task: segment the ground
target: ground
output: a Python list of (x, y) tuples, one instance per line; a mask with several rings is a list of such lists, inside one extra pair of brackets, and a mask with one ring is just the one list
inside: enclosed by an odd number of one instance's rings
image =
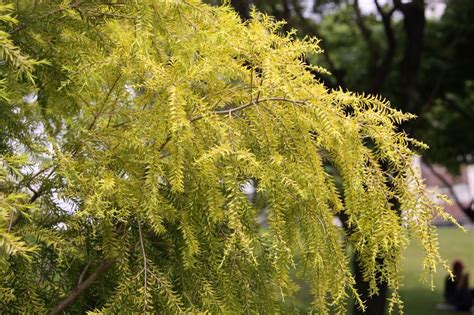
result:
[[(434, 276), (435, 290), (431, 291), (428, 285), (425, 285), (419, 281), (421, 270), (422, 251), (416, 243), (412, 243), (406, 251), (403, 265), (404, 281), (404, 288), (400, 291), (405, 302), (405, 314), (410, 315), (430, 315), (455, 314), (450, 312), (439, 311), (434, 308), (436, 304), (443, 302), (443, 286), (446, 273), (440, 265), (438, 271)], [(474, 287), (474, 229), (469, 229), (465, 233), (454, 227), (441, 227), (438, 229), (439, 235), (440, 250), (442, 257), (452, 263), (452, 261), (458, 259), (462, 260), (470, 274), (470, 288)], [(460, 315), (461, 313), (454, 313)]]
[[(404, 311), (406, 315), (468, 315), (468, 313), (457, 313), (444, 311), (440, 311), (435, 309), (436, 304), (443, 302), (443, 292), (444, 280), (447, 274), (440, 264), (434, 277), (435, 290), (431, 291), (429, 285), (420, 281), (420, 277), (422, 270), (422, 263), (423, 253), (420, 246), (413, 240), (405, 252), (403, 264), (404, 286), (401, 291), (402, 298), (405, 303)], [(469, 229), (465, 232), (455, 227), (438, 227), (440, 250), (442, 257), (448, 261), (450, 266), (454, 260), (458, 259), (462, 260), (470, 274), (470, 287), (474, 288), (474, 228)], [(297, 306), (301, 314), (305, 314), (311, 299), (309, 292), (309, 287), (307, 283), (297, 282), (301, 287), (298, 297)]]

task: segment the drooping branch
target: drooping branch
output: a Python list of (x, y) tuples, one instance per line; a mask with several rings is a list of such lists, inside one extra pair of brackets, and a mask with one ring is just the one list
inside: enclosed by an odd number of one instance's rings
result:
[[(306, 101), (298, 100), (293, 100), (281, 97), (276, 97), (266, 98), (260, 99), (257, 94), (257, 99), (250, 101), (250, 102), (237, 107), (225, 110), (219, 110), (210, 112), (219, 115), (231, 115), (236, 112), (243, 110), (252, 106), (256, 106), (257, 104), (266, 102), (273, 101), (287, 102), (296, 104), (303, 105), (307, 103)], [(162, 151), (172, 138), (171, 135), (168, 135), (163, 142), (159, 147), (158, 152)], [(193, 123), (200, 120), (205, 116), (201, 115), (190, 119), (190, 122)]]
[(102, 114), (103, 110), (109, 99), (116, 87), (122, 75), (123, 74), (119, 73), (112, 84), (104, 98), (98, 111), (94, 116), (92, 121), (87, 130), (92, 130), (92, 129), (100, 116)]

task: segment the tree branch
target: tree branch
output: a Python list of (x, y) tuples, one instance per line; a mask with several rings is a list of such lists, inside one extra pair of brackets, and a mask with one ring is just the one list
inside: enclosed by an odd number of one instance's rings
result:
[[(281, 97), (275, 97), (269, 98), (259, 99), (259, 93), (257, 99), (250, 102), (237, 107), (226, 110), (219, 110), (210, 112), (219, 115), (231, 115), (235, 112), (237, 112), (264, 102), (275, 101), (288, 102), (296, 104), (303, 105), (307, 103), (306, 101), (297, 100), (293, 100)], [(159, 152), (164, 149), (164, 147), (168, 144), (172, 137), (168, 135), (165, 140), (160, 146), (158, 150)], [(200, 120), (205, 116), (201, 115), (190, 119), (190, 122), (193, 123)]]
[[(293, 100), (282, 97), (271, 97), (269, 98), (257, 99), (250, 102), (237, 107), (226, 110), (218, 110), (211, 112), (218, 115), (231, 115), (235, 112), (237, 112), (252, 106), (254, 106), (260, 103), (274, 101), (287, 102), (296, 104), (303, 105), (307, 103), (306, 101), (297, 100)], [(193, 118), (192, 117), (191, 122), (195, 122), (205, 117), (203, 116), (197, 116)]]
[(89, 268), (91, 263), (89, 263), (91, 262), (87, 263), (80, 275), (79, 279), (78, 280), (77, 285), (81, 284), (83, 281), (83, 279), (86, 273)]
[(372, 38), (371, 30), (365, 25), (364, 18), (360, 10), (359, 2), (358, 0), (354, 0), (353, 4), (355, 13), (356, 15), (356, 23), (368, 47), (372, 54), (377, 54), (376, 51), (377, 51), (376, 46)]
[(396, 40), (391, 23), (391, 18), (396, 9), (395, 7), (387, 13), (384, 12), (378, 0), (374, 0), (377, 10), (381, 16), (385, 34), (387, 42), (387, 48), (380, 64), (379, 65), (374, 78), (372, 90), (373, 93), (378, 93), (382, 87), (388, 74), (391, 65), (395, 54), (396, 44)]
[(147, 310), (147, 272), (148, 274), (147, 265), (147, 260), (143, 239), (141, 225), (139, 222), (138, 225), (139, 235), (141, 250), (143, 258), (143, 262), (144, 282), (144, 303), (143, 310), (145, 314)]
[(356, 17), (356, 23), (364, 39), (369, 50), (371, 56), (369, 59), (369, 66), (372, 72), (376, 69), (376, 66), (379, 59), (378, 48), (375, 42), (373, 41), (370, 29), (365, 25), (364, 18), (360, 10), (359, 4), (359, 0), (354, 0), (353, 4)]
[(93, 120), (88, 128), (88, 130), (92, 130), (97, 120), (102, 113), (103, 110), (106, 104), (122, 75), (120, 72), (119, 74), (114, 81), (108, 92), (104, 98), (104, 99), (99, 109), (97, 114), (94, 116)]
[(83, 281), (78, 284), (73, 288), (65, 299), (64, 299), (51, 310), (49, 314), (52, 315), (59, 314), (62, 312), (80, 296), (90, 287), (91, 287), (99, 276), (106, 271), (115, 263), (116, 259), (111, 260), (106, 260), (102, 262), (96, 270), (92, 273)]
[(427, 161), (425, 161), (426, 166), (430, 169), (431, 173), (441, 181), (442, 181), (445, 186), (446, 186), (455, 202), (460, 209), (465, 213), (472, 222), (474, 222), (474, 211), (472, 211), (471, 206), (473, 201), (471, 200), (470, 206), (466, 207), (464, 205), (459, 199), (452, 186), (446, 178), (440, 173), (436, 171), (432, 164)]
[(425, 14), (425, 5), (424, 0), (414, 0), (404, 3), (399, 0), (394, 2), (396, 8), (403, 13), (403, 21), (405, 37), (405, 45), (402, 59), (400, 65), (400, 97), (399, 102), (403, 111), (419, 114), (419, 108), (415, 103), (418, 94), (417, 87), (417, 78), (420, 67), (422, 54), (424, 45), (424, 33), (426, 21)]

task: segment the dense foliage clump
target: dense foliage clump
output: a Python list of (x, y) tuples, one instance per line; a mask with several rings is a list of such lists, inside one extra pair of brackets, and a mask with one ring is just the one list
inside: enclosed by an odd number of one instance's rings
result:
[[(376, 294), (376, 281), (383, 280), (393, 289), (392, 303), (399, 303), (397, 291), (400, 285), (399, 265), (402, 251), (411, 236), (417, 236), (426, 252), (425, 269), (433, 272), (439, 259), (435, 232), (430, 222), (434, 215), (446, 215), (424, 195), (423, 186), (410, 163), (413, 153), (408, 146), (421, 144), (397, 130), (397, 125), (413, 116), (392, 109), (387, 102), (378, 98), (329, 89), (314, 79), (314, 72), (326, 70), (305, 63), (306, 56), (320, 52), (317, 39), (296, 40), (293, 33), (281, 34), (281, 23), (256, 12), (244, 24), (229, 7), (211, 7), (196, 1), (141, 1), (111, 4), (80, 0), (72, 2), (45, 1), (1, 6), (0, 55), (2, 59), (0, 101), (2, 130), (0, 141), (0, 313), (74, 312), (235, 313), (274, 313), (291, 311), (296, 277), (310, 281), (314, 312), (327, 313), (330, 309), (343, 312), (348, 295), (357, 296), (350, 268), (350, 248), (363, 267), (364, 275)], [(259, 202), (253, 202), (243, 193), (243, 186), (254, 185)], [(344, 227), (333, 225), (334, 217), (341, 217)], [(263, 228), (257, 218), (265, 217), (269, 228)]]

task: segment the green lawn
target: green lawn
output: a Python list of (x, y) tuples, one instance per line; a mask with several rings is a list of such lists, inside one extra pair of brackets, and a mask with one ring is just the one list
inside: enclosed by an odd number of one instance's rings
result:
[[(404, 277), (403, 281), (404, 287), (400, 290), (404, 304), (404, 311), (406, 315), (463, 315), (469, 313), (458, 313), (435, 310), (436, 304), (443, 302), (443, 292), (444, 280), (447, 274), (440, 264), (434, 277), (435, 290), (431, 291), (428, 283), (424, 283), (419, 280), (422, 272), (422, 267), (423, 251), (414, 239), (405, 252), (402, 269)], [(454, 260), (458, 259), (462, 260), (470, 274), (470, 288), (474, 287), (474, 229), (467, 230), (466, 232), (454, 227), (440, 227), (438, 230), (440, 250), (442, 256), (451, 265)], [(308, 283), (297, 282), (302, 287), (297, 297), (297, 305), (300, 310), (300, 314), (305, 314), (311, 300)], [(351, 314), (351, 307), (349, 307), (348, 314)]]
[[(440, 265), (438, 271), (434, 276), (435, 290), (431, 291), (428, 285), (420, 282), (421, 267), (423, 254), (417, 243), (413, 242), (406, 251), (403, 264), (404, 282), (404, 286), (401, 291), (402, 298), (405, 302), (405, 314), (410, 315), (423, 315), (454, 314), (449, 312), (438, 311), (434, 309), (434, 306), (442, 301), (443, 287), (446, 273)], [(465, 233), (458, 229), (453, 227), (441, 227), (438, 229), (439, 235), (440, 251), (443, 258), (449, 261), (450, 265), (454, 259), (461, 259), (464, 263), (470, 275), (470, 287), (474, 286), (473, 280), (474, 272), (474, 230), (470, 229)]]

